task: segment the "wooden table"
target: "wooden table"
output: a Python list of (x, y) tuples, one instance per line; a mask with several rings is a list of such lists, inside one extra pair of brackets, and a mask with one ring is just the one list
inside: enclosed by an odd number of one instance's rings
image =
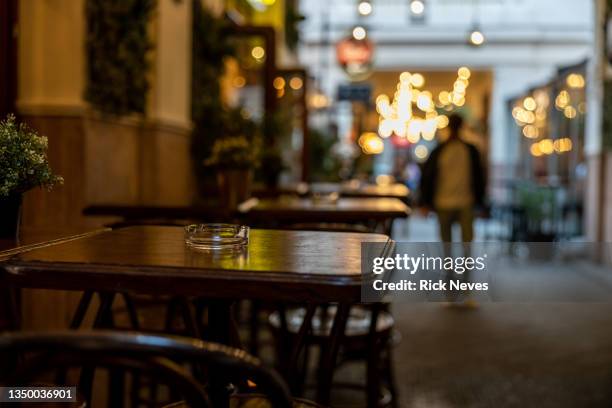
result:
[(412, 212), (405, 203), (396, 198), (341, 198), (335, 203), (318, 202), (310, 198), (303, 198), (288, 196), (281, 196), (276, 198), (252, 199), (242, 204), (239, 211), (229, 211), (214, 207), (200, 205), (167, 207), (163, 206), (119, 205), (97, 205), (84, 209), (84, 215), (113, 216), (122, 217), (125, 223), (145, 223), (151, 220), (158, 224), (178, 224), (182, 221), (215, 222), (239, 222), (251, 225), (283, 227), (292, 223), (346, 223), (350, 224), (365, 223), (372, 227), (379, 226), (378, 230), (390, 235), (392, 221), (396, 218), (405, 218)]
[[(0, 239), (0, 262), (20, 253), (28, 251), (33, 249), (81, 238), (103, 231), (103, 230), (92, 231), (85, 228), (69, 228), (59, 230), (54, 228), (21, 228), (19, 241), (12, 239)], [(19, 306), (21, 297), (18, 289), (0, 285), (0, 330), (7, 328), (10, 329), (16, 329), (20, 327), (20, 322), (21, 311)]]
[(347, 182), (345, 183), (312, 183), (310, 186), (310, 192), (330, 192), (337, 191), (341, 196), (346, 197), (377, 198), (395, 198), (405, 201), (411, 192), (405, 184), (397, 183), (386, 185), (382, 185), (367, 183), (355, 183)]
[[(323, 376), (320, 380), (319, 401), (327, 404), (332, 381), (333, 367), (349, 313), (350, 305), (360, 301), (362, 283), (372, 278), (361, 274), (361, 242), (386, 242), (382, 256), (392, 248), (392, 242), (386, 235), (372, 234), (263, 230), (251, 230), (249, 246), (245, 252), (236, 254), (205, 253), (188, 248), (184, 242), (183, 229), (178, 227), (140, 226), (108, 231), (101, 231), (75, 239), (60, 241), (16, 253), (0, 264), (0, 283), (21, 287), (106, 292), (112, 293), (123, 292), (196, 296), (225, 301), (240, 299), (261, 299), (271, 302), (297, 302), (311, 304), (334, 302), (339, 304), (332, 331), (332, 338), (324, 359)], [(216, 330), (215, 341), (228, 342), (229, 309), (220, 303), (218, 308), (210, 310), (211, 324)]]
[(397, 198), (340, 198), (334, 203), (313, 200), (312, 198), (302, 198), (282, 196), (277, 198), (259, 199), (251, 199), (239, 208), (246, 219), (253, 222), (275, 222), (280, 224), (293, 222), (332, 223), (369, 223), (373, 226), (380, 226), (380, 230), (390, 235), (392, 221), (397, 218), (406, 218), (410, 213), (410, 208)]
[(36, 248), (70, 240), (84, 237), (104, 231), (111, 231), (107, 228), (93, 230), (90, 228), (77, 227), (73, 228), (64, 228), (60, 230), (56, 228), (50, 228), (30, 227), (28, 228), (21, 228), (19, 241), (2, 239), (0, 239), (0, 261), (18, 253), (27, 251)]
[(406, 202), (411, 194), (410, 190), (406, 185), (399, 183), (395, 183), (387, 185), (381, 185), (369, 183), (355, 183), (351, 182), (337, 183), (298, 183), (281, 185), (275, 188), (255, 187), (253, 194), (257, 198), (273, 198), (282, 195), (293, 195), (308, 196), (314, 193), (322, 193), (337, 192), (343, 197), (376, 198), (396, 198)]

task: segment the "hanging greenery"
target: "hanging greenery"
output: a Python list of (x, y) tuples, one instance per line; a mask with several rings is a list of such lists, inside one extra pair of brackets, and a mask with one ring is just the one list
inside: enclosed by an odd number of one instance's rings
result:
[(295, 0), (287, 0), (285, 4), (285, 42), (288, 48), (295, 51), (300, 39), (299, 34), (299, 30), (298, 25), (306, 18), (301, 14), (299, 12)]
[(608, 149), (612, 149), (612, 81), (606, 80), (604, 83), (603, 110), (604, 111), (603, 118), (603, 137), (602, 144), (604, 148)]
[(86, 31), (87, 79), (85, 98), (96, 109), (104, 113), (116, 115), (124, 115), (132, 113), (145, 113), (146, 95), (150, 85), (147, 76), (150, 65), (146, 55), (152, 46), (147, 30), (148, 22), (155, 5), (155, 0), (86, 0)]
[[(228, 23), (224, 20), (217, 18), (198, 1), (193, 1), (193, 14), (192, 67), (192, 80), (191, 105), (194, 128), (192, 136), (192, 155), (198, 182), (201, 191), (211, 179), (210, 170), (205, 168), (204, 163), (210, 156), (216, 140), (224, 136), (228, 114), (224, 108), (221, 95), (220, 80), (224, 73), (224, 58), (235, 54), (226, 31)], [(230, 115), (235, 119), (236, 115)]]

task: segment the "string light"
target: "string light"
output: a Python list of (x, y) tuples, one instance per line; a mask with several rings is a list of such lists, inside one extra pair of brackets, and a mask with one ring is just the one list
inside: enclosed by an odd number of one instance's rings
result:
[(423, 1), (421, 0), (412, 0), (410, 4), (410, 10), (412, 14), (419, 16), (423, 14), (425, 10), (425, 5)]
[(364, 27), (360, 26), (357, 26), (353, 28), (352, 34), (353, 38), (359, 41), (363, 40), (366, 38), (367, 34), (366, 30)]
[(420, 73), (415, 73), (410, 76), (410, 82), (414, 87), (419, 88), (423, 87), (425, 83), (425, 79), (424, 79), (423, 75), (419, 74)]
[(260, 60), (264, 58), (265, 54), (265, 51), (263, 47), (259, 46), (255, 46), (251, 51), (251, 56), (257, 60)]
[(525, 127), (524, 125), (522, 132), (524, 136), (528, 138), (533, 139), (537, 138), (539, 135), (539, 129), (533, 125), (526, 125)]
[(526, 110), (531, 111), (535, 111), (536, 107), (537, 107), (535, 99), (533, 97), (529, 96), (530, 97), (526, 97), (523, 101), (523, 105)]
[(453, 84), (453, 89), (450, 91), (441, 91), (438, 95), (439, 106), (444, 108), (448, 111), (452, 110), (453, 106), (460, 107), (464, 105), (466, 101), (465, 98), (466, 92), (469, 85), (469, 79), (471, 75), (471, 71), (467, 67), (463, 66), (458, 69), (457, 74), (457, 78)]
[(485, 42), (485, 38), (484, 34), (480, 31), (476, 29), (470, 33), (469, 37), (469, 41), (472, 45), (476, 46), (480, 46), (481, 45)]
[(535, 157), (539, 157), (545, 155), (550, 155), (555, 152), (559, 154), (564, 153), (571, 151), (573, 147), (571, 138), (561, 138), (554, 141), (550, 139), (544, 139), (538, 142), (533, 143), (530, 147), (530, 153)]
[[(376, 97), (376, 109), (379, 115), (378, 135), (384, 139), (394, 134), (399, 137), (404, 138), (409, 142), (415, 144), (422, 140), (434, 140), (437, 129), (442, 129), (448, 126), (448, 116), (440, 115), (436, 112), (433, 96), (429, 91), (416, 89), (418, 85), (422, 87), (426, 81), (421, 73), (401, 72), (397, 88), (392, 100), (386, 95), (382, 94)], [(414, 114), (417, 109), (425, 113), (420, 118)], [(412, 108), (414, 103), (417, 108)], [(448, 97), (448, 91), (445, 96)]]
[(280, 77), (276, 77), (273, 82), (273, 87), (278, 90), (280, 90), (284, 88), (285, 86), (285, 82), (284, 78)]
[(429, 151), (427, 147), (423, 145), (420, 145), (416, 147), (414, 151), (415, 156), (421, 161), (428, 157)]
[(302, 88), (303, 84), (303, 80), (299, 77), (297, 76), (295, 76), (290, 79), (289, 84), (290, 88), (294, 90), (298, 90)]
[(561, 138), (561, 139), (554, 140), (553, 145), (555, 152), (559, 153), (563, 153), (571, 151), (573, 146), (572, 145), (572, 140), (569, 138)]
[(570, 101), (570, 97), (569, 93), (565, 90), (562, 90), (557, 96), (555, 100), (555, 105), (558, 110), (562, 110), (569, 105)]
[(458, 77), (465, 80), (469, 79), (471, 75), (471, 71), (467, 67), (463, 66), (458, 69)]
[(246, 84), (246, 79), (242, 76), (238, 76), (234, 78), (232, 82), (235, 88), (241, 88), (245, 86)]
[(583, 76), (580, 74), (574, 73), (570, 73), (572, 74), (569, 74), (566, 80), (567, 85), (571, 88), (584, 88), (585, 84), (585, 80)]
[(372, 4), (368, 1), (362, 0), (358, 5), (358, 11), (360, 15), (365, 16), (369, 15), (372, 13), (373, 9)]
[(570, 106), (566, 106), (563, 111), (565, 117), (569, 119), (572, 119), (576, 117), (576, 110), (573, 106), (569, 105)]
[(372, 132), (364, 132), (358, 139), (358, 143), (362, 150), (366, 154), (381, 154), (384, 150), (384, 142), (376, 133)]

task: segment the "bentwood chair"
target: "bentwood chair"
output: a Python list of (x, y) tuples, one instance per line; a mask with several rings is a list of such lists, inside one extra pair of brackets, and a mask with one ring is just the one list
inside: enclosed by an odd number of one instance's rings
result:
[[(367, 407), (389, 406), (397, 407), (397, 393), (394, 375), (392, 354), (393, 348), (401, 337), (395, 328), (395, 321), (388, 304), (381, 303), (351, 305), (342, 340), (338, 362), (333, 362), (332, 367), (338, 368), (345, 363), (356, 361), (365, 362), (366, 367), (365, 384), (343, 383), (334, 383), (339, 387), (365, 390), (366, 402)], [(290, 385), (293, 392), (298, 395), (303, 393), (309, 369), (309, 349), (317, 346), (320, 350), (319, 355), (324, 356), (323, 350), (329, 343), (332, 323), (335, 319), (336, 305), (324, 304), (304, 307), (280, 307), (268, 316), (268, 321), (276, 337), (278, 344), (279, 362), (284, 360), (283, 354), (292, 349), (296, 343), (305, 343), (305, 348), (300, 361), (294, 360), (290, 361), (297, 375), (290, 379)], [(371, 232), (354, 225), (302, 224), (297, 227), (309, 230), (335, 232)], [(324, 366), (323, 361), (319, 361), (317, 370)]]
[[(267, 406), (287, 408), (294, 406), (287, 387), (276, 372), (263, 366), (260, 360), (241, 350), (189, 338), (152, 335), (135, 332), (99, 331), (58, 331), (41, 333), (11, 332), (0, 335), (0, 361), (5, 360), (6, 356), (20, 356), (16, 370), (0, 370), (0, 385), (23, 386), (42, 383), (48, 384), (57, 370), (80, 369), (79, 381), (65, 383), (65, 385), (77, 385), (77, 393), (90, 407), (94, 370), (108, 369), (109, 392), (106, 399), (110, 407), (134, 406), (159, 406), (163, 401), (130, 400), (125, 397), (125, 387), (140, 387), (126, 379), (128, 374), (138, 373), (139, 380), (147, 379), (166, 386), (166, 403), (173, 401), (182, 401), (180, 406), (197, 407), (244, 406), (236, 404), (235, 399), (248, 400), (250, 394), (264, 394)], [(187, 368), (191, 366), (198, 375), (197, 379)], [(262, 400), (261, 395), (252, 397)], [(137, 388), (136, 393), (140, 394), (142, 390)], [(113, 373), (122, 375), (113, 377)]]

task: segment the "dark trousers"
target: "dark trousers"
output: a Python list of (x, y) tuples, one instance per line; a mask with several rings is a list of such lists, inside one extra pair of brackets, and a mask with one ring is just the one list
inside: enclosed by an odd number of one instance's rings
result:
[(474, 213), (472, 207), (464, 207), (466, 208), (448, 209), (437, 209), (436, 211), (438, 218), (440, 238), (442, 242), (452, 242), (452, 228), (455, 223), (459, 223), (461, 230), (461, 237), (462, 242), (471, 242), (473, 239), (473, 233)]

